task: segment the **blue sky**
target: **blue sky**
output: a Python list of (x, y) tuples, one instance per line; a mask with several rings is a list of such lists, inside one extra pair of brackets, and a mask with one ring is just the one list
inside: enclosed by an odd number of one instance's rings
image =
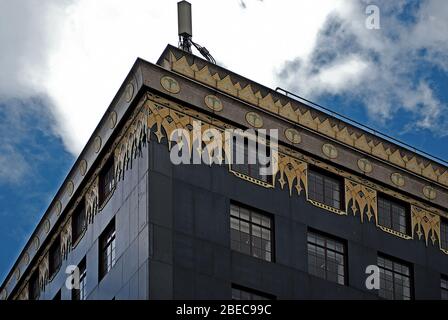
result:
[[(443, 0), (349, 1), (328, 0), (308, 1), (285, 0), (281, 2), (270, 0), (193, 0), (193, 39), (208, 48), (219, 64), (258, 82), (274, 88), (280, 86), (399, 139), (436, 156), (448, 159), (448, 37), (448, 2)], [(0, 40), (2, 44), (0, 59), (0, 282), (4, 278), (17, 257), (136, 58), (141, 57), (154, 63), (167, 43), (177, 44), (176, 1), (134, 0), (124, 2), (119, 0), (48, 0), (42, 1), (19, 0), (0, 3)], [(367, 4), (376, 4), (380, 12), (380, 30), (369, 30), (365, 26)], [(221, 17), (232, 17), (231, 21), (216, 18), (216, 12)]]

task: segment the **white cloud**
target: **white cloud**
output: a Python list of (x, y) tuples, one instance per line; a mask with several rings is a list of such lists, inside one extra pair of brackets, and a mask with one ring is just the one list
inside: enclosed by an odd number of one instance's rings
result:
[[(417, 26), (404, 26), (392, 18), (384, 18), (384, 14), (403, 10), (404, 2), (380, 2), (382, 30), (378, 31), (367, 30), (364, 26), (365, 4), (361, 2), (325, 0), (316, 1), (230, 0), (193, 0), (193, 39), (208, 48), (214, 57), (228, 68), (261, 83), (273, 87), (281, 85), (312, 98), (325, 94), (354, 94), (362, 99), (370, 114), (381, 119), (390, 119), (396, 111), (395, 101), (416, 114), (440, 112), (444, 105), (438, 101), (429, 84), (423, 80), (417, 85), (422, 93), (429, 91), (426, 100), (417, 95), (416, 102), (405, 103), (403, 96), (418, 91), (408, 80), (416, 50), (421, 47), (431, 48), (424, 59), (447, 68), (445, 26), (446, 6), (436, 1), (429, 1), (416, 13)], [(0, 74), (0, 96), (24, 97), (38, 94), (49, 96), (51, 110), (56, 120), (55, 130), (62, 138), (67, 149), (76, 155), (80, 152), (136, 58), (141, 57), (154, 63), (167, 43), (177, 44), (177, 23), (176, 0), (157, 1), (145, 0), (120, 1), (116, 0), (48, 0), (37, 3), (30, 0), (21, 0), (1, 5), (0, 31), (0, 40), (6, 44), (6, 50), (0, 57), (0, 69), (5, 71)], [(427, 123), (435, 118), (422, 118), (421, 127), (432, 128)], [(434, 27), (438, 31), (426, 36)], [(410, 42), (410, 35), (417, 39)]]

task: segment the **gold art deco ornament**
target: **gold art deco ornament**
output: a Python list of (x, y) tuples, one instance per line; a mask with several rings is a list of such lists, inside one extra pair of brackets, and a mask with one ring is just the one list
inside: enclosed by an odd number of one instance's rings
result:
[(211, 71), (206, 64), (200, 71), (194, 62), (191, 66), (185, 56), (177, 58), (171, 51), (167, 63), (171, 66), (172, 70), (190, 78), (222, 91), (230, 95), (241, 99), (267, 111), (281, 116), (289, 120), (296, 122), (309, 129), (321, 133), (346, 145), (350, 146), (367, 153), (379, 159), (387, 161), (392, 164), (442, 184), (448, 187), (448, 170), (435, 168), (432, 163), (428, 163), (414, 156), (410, 160), (399, 148), (395, 149), (385, 144), (385, 142), (363, 133), (353, 132), (349, 126), (339, 126), (332, 122), (331, 118), (320, 116), (313, 114), (309, 108), (302, 109), (298, 108), (294, 109), (290, 101), (284, 101), (277, 99), (269, 92), (264, 95), (250, 84), (248, 84), (244, 87), (237, 81), (233, 79), (231, 74), (220, 74)]
[(207, 107), (214, 111), (218, 112), (222, 110), (223, 109), (223, 105), (220, 99), (214, 95), (207, 95), (204, 100)]
[(263, 125), (263, 121), (262, 117), (258, 114), (254, 112), (248, 112), (245, 117), (248, 124), (249, 123), (252, 127), (257, 128), (261, 128)]
[(161, 78), (161, 86), (168, 92), (174, 94), (176, 94), (180, 92), (180, 86), (178, 82), (173, 78), (169, 76), (165, 76)]
[(391, 176), (391, 181), (397, 186), (401, 187), (405, 185), (405, 180), (403, 176), (399, 173), (392, 173)]
[(97, 136), (96, 136), (94, 140), (94, 143), (93, 144), (95, 153), (98, 153), (100, 151), (102, 143), (101, 137)]
[(424, 189), (422, 190), (424, 195), (427, 199), (432, 200), (436, 199), (437, 195), (437, 193), (435, 189), (432, 187), (430, 186), (426, 186), (422, 188)]
[(411, 205), (412, 230), (412, 234), (416, 233), (420, 240), (423, 235), (427, 246), (428, 245), (428, 241), (430, 238), (433, 244), (434, 244), (436, 240), (440, 240), (440, 217), (429, 212), (416, 206)]
[(109, 128), (111, 129), (115, 128), (117, 121), (117, 113), (114, 111), (113, 110), (110, 114), (109, 119)]
[(80, 162), (79, 167), (79, 171), (81, 176), (84, 176), (86, 174), (87, 170), (87, 161), (84, 159), (83, 158)]
[(322, 150), (323, 154), (329, 158), (330, 159), (336, 159), (338, 156), (338, 151), (334, 145), (330, 144), (327, 143), (322, 146)]
[(61, 214), (62, 208), (62, 204), (58, 199), (55, 204), (55, 205), (54, 209), (57, 216), (59, 216)]
[(364, 172), (365, 173), (370, 173), (374, 170), (373, 169), (372, 165), (370, 161), (364, 158), (358, 160), (357, 164), (360, 170)]
[(373, 216), (377, 222), (377, 192), (374, 190), (363, 185), (347, 179), (345, 179), (345, 194), (346, 212), (350, 207), (354, 215), (359, 212), (362, 223), (364, 220), (364, 215), (366, 215), (369, 221), (370, 221)]
[(301, 137), (299, 133), (296, 129), (291, 128), (287, 128), (284, 133), (286, 138), (292, 143), (294, 144), (298, 144), (301, 143)]
[(130, 102), (132, 100), (134, 93), (134, 87), (132, 83), (130, 83), (126, 86), (125, 93), (125, 98), (126, 102)]
[(74, 185), (73, 181), (70, 180), (67, 185), (66, 190), (67, 195), (70, 196), (73, 194), (74, 189)]

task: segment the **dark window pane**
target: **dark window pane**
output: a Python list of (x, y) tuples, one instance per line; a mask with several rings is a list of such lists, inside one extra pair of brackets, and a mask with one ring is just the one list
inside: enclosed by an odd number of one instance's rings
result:
[(440, 238), (441, 247), (445, 249), (448, 249), (448, 220), (444, 218), (441, 219), (441, 224), (440, 228), (441, 230), (441, 234)]
[(256, 292), (253, 290), (234, 285), (232, 285), (232, 300), (272, 300), (276, 298), (272, 295)]
[(49, 252), (49, 274), (50, 278), (54, 276), (55, 274), (59, 269), (62, 261), (61, 260), (61, 252), (60, 248), (61, 246), (60, 241), (60, 237), (57, 237), (53, 244), (51, 246)]
[(320, 203), (322, 203), (335, 208), (340, 209), (342, 208), (341, 197), (342, 199), (341, 188), (341, 181), (337, 178), (332, 176), (326, 175), (320, 172), (314, 171), (311, 168), (308, 173), (308, 194), (309, 198)]
[(405, 205), (388, 198), (384, 198), (380, 196), (378, 198), (378, 221), (379, 225), (383, 226), (404, 234), (409, 234), (410, 230), (409, 225), (409, 214), (406, 206)]
[[(256, 144), (248, 142), (248, 138), (247, 137), (243, 139), (239, 139), (233, 138), (233, 162), (231, 165), (232, 170), (246, 175), (261, 181), (268, 183), (272, 183), (272, 175), (265, 175), (260, 173), (260, 168), (265, 168), (271, 166), (268, 164), (260, 164), (258, 157), (258, 150)], [(263, 155), (267, 157), (270, 155), (270, 148), (266, 146), (266, 151), (262, 151)], [(248, 146), (253, 146), (257, 149), (251, 151)]]
[(397, 261), (382, 256), (378, 256), (378, 260), (377, 262), (380, 269), (380, 283), (379, 296), (386, 299), (395, 300), (411, 300), (411, 289), (410, 267), (407, 265)]
[(309, 273), (318, 277), (344, 285), (345, 283), (345, 244), (341, 241), (322, 235), (312, 231), (309, 231), (307, 236), (308, 242), (308, 267)]
[(272, 261), (272, 232), (271, 227), (272, 223), (269, 217), (260, 213), (232, 204), (230, 212), (230, 227), (231, 249), (254, 257), (268, 261)]
[(442, 276), (441, 279), (441, 299), (444, 300), (448, 300), (448, 277)]
[(100, 280), (110, 271), (115, 264), (116, 260), (115, 253), (115, 220), (113, 219), (103, 232), (99, 239), (100, 251), (99, 249), (100, 258), (99, 256), (100, 267), (99, 272)]
[(86, 218), (84, 202), (81, 202), (76, 209), (73, 214), (72, 219), (72, 234), (73, 240), (71, 242), (76, 243), (84, 232), (86, 228)]
[(112, 156), (105, 164), (101, 171), (99, 175), (99, 205), (101, 206), (111, 193), (112, 192), (115, 185), (114, 168), (114, 159)]
[(73, 290), (72, 288), (72, 300), (85, 300), (86, 298), (86, 282), (87, 278), (86, 275), (87, 270), (86, 267), (86, 259), (85, 256), (78, 266), (79, 272), (79, 289), (74, 288)]
[(38, 270), (36, 270), (31, 277), (29, 281), (28, 287), (29, 293), (29, 299), (32, 300), (36, 300), (39, 298), (40, 294), (39, 279), (39, 274)]

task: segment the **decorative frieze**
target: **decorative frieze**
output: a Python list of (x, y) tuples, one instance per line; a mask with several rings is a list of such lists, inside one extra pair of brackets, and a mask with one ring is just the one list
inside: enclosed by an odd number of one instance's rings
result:
[(39, 265), (39, 286), (42, 291), (46, 290), (45, 289), (45, 287), (49, 280), (49, 256), (48, 251), (44, 256)]
[(366, 215), (369, 222), (373, 216), (376, 222), (378, 221), (377, 216), (377, 193), (375, 190), (345, 178), (345, 198), (346, 210), (348, 213), (349, 207), (355, 216), (359, 211), (360, 218), (362, 223), (364, 220), (364, 215)]
[(431, 213), (427, 211), (416, 206), (411, 206), (412, 230), (412, 234), (416, 234), (420, 240), (423, 236), (427, 246), (429, 238), (434, 245), (436, 241), (440, 241), (440, 216)]
[(70, 217), (64, 226), (61, 232), (61, 254), (64, 259), (66, 259), (68, 254), (71, 250), (72, 244), (72, 218)]
[(25, 300), (29, 300), (29, 293), (28, 282), (23, 288), (19, 295), (17, 296), (17, 300), (21, 300), (21, 301)]
[(86, 219), (88, 224), (93, 223), (94, 217), (96, 214), (98, 210), (99, 189), (98, 182), (98, 177), (96, 177), (87, 191), (85, 195), (85, 199)]

